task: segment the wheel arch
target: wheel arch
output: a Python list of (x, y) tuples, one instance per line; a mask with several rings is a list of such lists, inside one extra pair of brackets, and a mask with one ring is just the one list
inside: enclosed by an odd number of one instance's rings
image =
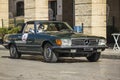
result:
[(51, 42), (48, 40), (44, 41), (43, 40), (42, 47), (44, 50), (44, 46), (48, 43), (52, 45), (53, 45), (52, 42)]
[(9, 50), (11, 45), (15, 45), (16, 47), (16, 44), (14, 43), (10, 43), (8, 44), (8, 48)]

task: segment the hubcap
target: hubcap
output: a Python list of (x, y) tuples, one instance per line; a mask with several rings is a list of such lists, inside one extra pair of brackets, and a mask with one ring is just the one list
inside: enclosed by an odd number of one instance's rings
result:
[(14, 56), (16, 53), (16, 48), (13, 46), (11, 46), (10, 50), (11, 56)]
[(46, 58), (49, 59), (51, 57), (52, 53), (52, 52), (50, 48), (46, 48), (45, 53)]

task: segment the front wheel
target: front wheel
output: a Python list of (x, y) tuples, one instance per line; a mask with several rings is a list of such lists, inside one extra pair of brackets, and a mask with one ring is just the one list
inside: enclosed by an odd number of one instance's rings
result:
[(45, 61), (48, 62), (53, 62), (51, 63), (56, 62), (57, 62), (58, 58), (57, 54), (54, 53), (51, 48), (52, 48), (52, 45), (48, 43), (44, 46), (44, 51), (43, 56)]
[(21, 55), (17, 50), (16, 46), (15, 45), (11, 45), (9, 50), (10, 52), (10, 58), (17, 59), (18, 59), (22, 56)]
[(91, 55), (87, 57), (88, 61), (93, 62), (95, 62), (99, 60), (101, 53), (97, 52), (95, 53), (94, 53)]

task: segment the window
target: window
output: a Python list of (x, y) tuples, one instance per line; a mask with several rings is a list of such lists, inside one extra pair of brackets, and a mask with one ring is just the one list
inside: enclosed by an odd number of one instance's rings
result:
[(27, 25), (24, 30), (24, 33), (34, 33), (34, 24), (27, 24)]
[(49, 23), (40, 23), (36, 25), (37, 32), (51, 31), (58, 31), (65, 30), (63, 31), (68, 30), (72, 30), (67, 24), (63, 23), (58, 23), (60, 22), (56, 23), (58, 22), (52, 23), (53, 22)]
[(24, 2), (20, 1), (19, 2), (18, 1), (16, 5), (17, 13), (16, 15), (19, 16), (24, 16)]
[(49, 5), (48, 3), (49, 7), (49, 12), (48, 10), (49, 14), (49, 20), (56, 20), (57, 10), (57, 1), (49, 1)]

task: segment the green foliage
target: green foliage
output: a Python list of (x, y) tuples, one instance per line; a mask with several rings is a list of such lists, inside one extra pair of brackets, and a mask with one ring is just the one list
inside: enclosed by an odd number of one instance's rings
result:
[(20, 29), (19, 27), (14, 27), (9, 30), (8, 31), (9, 34), (17, 33), (21, 30)]
[(8, 34), (8, 29), (6, 28), (0, 28), (0, 36), (3, 40), (4, 35), (7, 34)]
[(9, 28), (0, 28), (0, 38), (3, 39), (3, 37), (7, 34), (19, 33), (17, 32), (20, 31), (20, 27), (11, 27)]

